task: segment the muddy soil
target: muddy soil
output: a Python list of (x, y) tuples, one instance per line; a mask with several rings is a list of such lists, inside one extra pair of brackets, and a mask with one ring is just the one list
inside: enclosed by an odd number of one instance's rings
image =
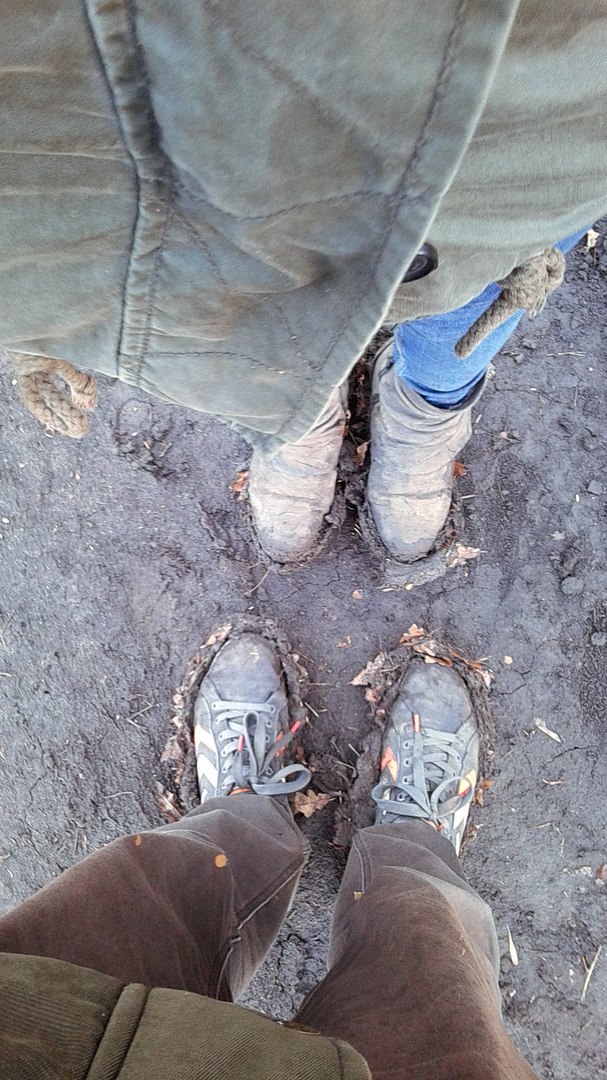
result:
[[(345, 854), (333, 846), (333, 822), (371, 723), (363, 694), (350, 680), (380, 649), (390, 649), (413, 621), (487, 665), (494, 674), (491, 699), (495, 732), (494, 781), (472, 816), (477, 829), (464, 854), (465, 872), (493, 908), (500, 940), (505, 1021), (513, 1039), (541, 1077), (594, 1080), (606, 1070), (607, 928), (605, 757), (607, 750), (607, 567), (605, 555), (607, 492), (605, 414), (607, 359), (605, 336), (607, 249), (601, 239), (594, 253), (578, 250), (569, 257), (566, 283), (535, 322), (526, 321), (496, 361), (494, 375), (476, 413), (473, 438), (462, 458), (468, 472), (457, 481), (463, 510), (463, 543), (480, 548), (479, 557), (429, 585), (407, 591), (385, 591), (358, 533), (353, 512), (319, 559), (287, 575), (268, 572), (254, 553), (243, 510), (230, 486), (247, 459), (247, 445), (216, 422), (100, 378), (100, 404), (82, 443), (48, 436), (21, 408), (7, 372), (0, 382), (0, 490), (0, 910), (6, 910), (86, 854), (126, 832), (161, 823), (152, 793), (168, 728), (171, 696), (183, 676), (185, 663), (212, 629), (232, 614), (269, 616), (279, 621), (310, 676), (307, 752), (320, 790), (335, 793), (329, 806), (302, 825), (314, 848), (295, 908), (245, 999), (279, 1017), (289, 1016), (324, 971), (332, 906)], [(586, 971), (602, 944), (603, 950), (583, 995)], [(507, 927), (518, 951), (518, 965), (512, 963)], [(559, 738), (543, 733), (539, 720)]]

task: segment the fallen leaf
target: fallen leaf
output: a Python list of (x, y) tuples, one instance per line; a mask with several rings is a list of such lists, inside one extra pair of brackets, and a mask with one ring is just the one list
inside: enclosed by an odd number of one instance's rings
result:
[(170, 823), (178, 822), (183, 815), (176, 802), (175, 796), (157, 781), (154, 786), (153, 795), (161, 815)]
[(547, 726), (540, 718), (535, 718), (533, 722), (537, 729), (550, 738), (558, 743), (562, 743), (562, 738), (554, 731), (547, 727)]
[(369, 444), (369, 440), (361, 443), (356, 447), (355, 454), (355, 458), (357, 463), (359, 467), (363, 466), (367, 455)]
[(184, 756), (183, 752), (181, 748), (174, 737), (171, 737), (166, 744), (160, 758), (161, 762), (165, 763), (180, 764)]
[(586, 235), (586, 250), (589, 251), (594, 249), (601, 234), (592, 228), (590, 228)]
[(368, 687), (365, 691), (365, 699), (369, 702), (373, 704), (377, 704), (381, 698), (381, 694), (377, 689), (372, 687)]
[(518, 952), (514, 943), (510, 929), (507, 926), (508, 941), (510, 958), (513, 965), (516, 966), (519, 964)]
[(238, 497), (238, 501), (242, 501), (244, 498), (244, 491), (247, 485), (249, 474), (249, 470), (239, 470), (234, 481), (229, 486), (232, 493)]
[(453, 465), (453, 477), (456, 478), (465, 477), (468, 471), (461, 461), (455, 461)]
[(484, 807), (484, 799), (485, 793), (489, 790), (492, 785), (492, 781), (489, 779), (484, 779), (477, 784), (473, 799), (474, 804), (480, 807)]
[(424, 628), (419, 627), (414, 622), (401, 637), (399, 641), (398, 645), (407, 644), (412, 640), (427, 636)]
[(173, 735), (167, 742), (161, 755), (161, 762), (170, 766), (170, 770), (173, 783), (178, 787), (185, 771), (185, 755), (181, 747)]
[(419, 654), (423, 654), (434, 657), (436, 654), (437, 645), (434, 641), (430, 640), (428, 641), (420, 642), (416, 644), (413, 644), (413, 651)]
[(354, 901), (358, 901), (362, 898), (363, 894), (362, 891), (353, 891), (353, 897)]
[(337, 643), (337, 648), (347, 648), (351, 647), (352, 643), (351, 637), (348, 634), (342, 641)]
[(362, 590), (358, 589), (355, 589), (352, 593), (352, 597), (356, 600), (358, 600), (362, 599)]
[(205, 642), (205, 646), (211, 646), (224, 638), (228, 634), (231, 629), (231, 625), (227, 624), (220, 627), (209, 636)]
[(447, 658), (429, 655), (424, 656), (425, 664), (433, 664), (446, 667), (453, 667), (452, 661)]
[(513, 661), (512, 657), (508, 655), (504, 655), (502, 659), (503, 664), (508, 665), (506, 666), (512, 665)]
[(476, 558), (480, 555), (480, 549), (471, 547), (467, 547), (461, 544), (456, 544), (453, 556), (449, 564), (449, 570), (469, 560)]
[(351, 681), (350, 685), (361, 686), (372, 686), (387, 660), (387, 655), (382, 652), (366, 665)]
[(295, 793), (293, 801), (293, 809), (295, 814), (301, 814), (308, 819), (315, 813), (325, 808), (332, 798), (331, 794), (319, 793), (309, 790), (305, 792), (300, 791)]

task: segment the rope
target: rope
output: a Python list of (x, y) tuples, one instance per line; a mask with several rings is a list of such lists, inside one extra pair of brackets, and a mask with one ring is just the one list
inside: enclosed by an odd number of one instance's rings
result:
[[(88, 430), (88, 421), (86, 413), (96, 406), (97, 395), (95, 378), (80, 371), (67, 361), (44, 357), (12, 353), (1, 350), (14, 368), (18, 389), (23, 402), (29, 411), (50, 430), (74, 438), (81, 438)], [(58, 381), (68, 384), (69, 396)]]
[(503, 289), (500, 295), (459, 340), (455, 347), (455, 354), (461, 359), (468, 357), (486, 336), (523, 307), (532, 318), (540, 313), (544, 306), (548, 297), (562, 282), (565, 268), (565, 258), (559, 250), (553, 247), (517, 266), (505, 279), (496, 283)]

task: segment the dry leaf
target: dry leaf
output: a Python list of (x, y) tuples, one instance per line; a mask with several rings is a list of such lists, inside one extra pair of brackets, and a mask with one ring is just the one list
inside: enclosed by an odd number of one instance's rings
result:
[(590, 228), (586, 235), (586, 250), (588, 251), (592, 250), (596, 248), (597, 242), (601, 234), (592, 228)]
[(153, 795), (161, 815), (170, 823), (178, 822), (183, 815), (176, 802), (175, 796), (157, 781), (154, 786)]
[(512, 665), (513, 661), (512, 657), (508, 655), (504, 655), (506, 656), (503, 656), (502, 661), (506, 666)]
[(352, 593), (352, 597), (356, 600), (358, 600), (362, 599), (362, 590), (358, 589), (355, 589)]
[(440, 657), (429, 655), (424, 656), (424, 662), (427, 664), (435, 664), (440, 666), (449, 667), (453, 667), (453, 662), (449, 659), (444, 657)]
[(249, 470), (239, 470), (234, 481), (229, 486), (233, 494), (237, 496), (239, 501), (244, 500), (244, 491), (247, 485), (249, 474)]
[(507, 928), (509, 951), (510, 958), (513, 965), (517, 966), (519, 962), (518, 953), (511, 934), (509, 927)]
[(181, 747), (173, 735), (167, 742), (161, 756), (161, 761), (169, 766), (173, 783), (178, 787), (185, 771), (185, 755)]
[(369, 702), (373, 704), (377, 704), (381, 699), (381, 695), (378, 689), (372, 687), (368, 687), (365, 691), (365, 699)]
[(369, 444), (369, 440), (361, 443), (356, 447), (355, 454), (355, 458), (357, 463), (359, 467), (363, 466), (367, 455)]
[(337, 643), (337, 648), (347, 648), (351, 647), (352, 643), (351, 637), (348, 634), (342, 641)]
[(383, 652), (377, 655), (374, 660), (368, 662), (366, 666), (352, 679), (350, 685), (361, 686), (372, 686), (387, 660), (387, 655)]
[(308, 819), (315, 813), (325, 808), (327, 804), (331, 801), (332, 796), (325, 793), (317, 793), (311, 790), (304, 792), (299, 791), (295, 793), (293, 801), (293, 809), (295, 814), (301, 814)]
[(550, 738), (558, 743), (562, 743), (562, 738), (554, 731), (547, 727), (547, 726), (540, 718), (535, 718), (533, 722), (537, 729)]
[(461, 544), (456, 544), (455, 547), (452, 559), (449, 563), (449, 570), (466, 562), (467, 561), (478, 557), (480, 553), (480, 549), (471, 547), (467, 547)]
[(211, 634), (204, 643), (205, 647), (213, 645), (224, 638), (228, 634), (231, 629), (231, 625), (227, 624), (220, 627)]
[(161, 755), (160, 761), (164, 763), (180, 764), (183, 759), (184, 755), (182, 750), (175, 738), (171, 737), (167, 742)]
[(492, 785), (492, 781), (489, 778), (481, 781), (477, 784), (473, 798), (473, 803), (480, 807), (484, 807), (484, 794), (489, 790)]
[(468, 471), (461, 461), (455, 461), (453, 465), (453, 477), (456, 478), (465, 477)]
[(411, 641), (426, 636), (426, 632), (424, 628), (419, 627), (414, 623), (403, 634), (399, 640), (399, 645), (407, 644)]
[(437, 655), (437, 650), (439, 647), (435, 641), (431, 640), (425, 642), (421, 642), (412, 646), (414, 651), (419, 655), (423, 655), (426, 663), (433, 663), (447, 667), (452, 667), (454, 663), (448, 658)]

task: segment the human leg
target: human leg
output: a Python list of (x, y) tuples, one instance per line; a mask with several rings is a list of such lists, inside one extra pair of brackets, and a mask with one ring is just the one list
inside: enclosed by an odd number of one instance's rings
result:
[[(122, 838), (79, 863), (0, 920), (0, 951), (46, 956), (93, 968), (127, 982), (184, 989), (228, 1000), (246, 985), (272, 942), (291, 903), (306, 856), (306, 845), (280, 792), (288, 790), (282, 748), (288, 741), (288, 708), (280, 666), (269, 645), (249, 634), (228, 642), (217, 655), (201, 685), (196, 712), (197, 749), (207, 734), (204, 804), (174, 824)], [(224, 784), (227, 773), (215, 767), (216, 786), (209, 785), (212, 748), (217, 730), (229, 732), (219, 746), (230, 751), (220, 760), (242, 780), (237, 793), (235, 783)], [(292, 766), (291, 785), (305, 786), (310, 777), (303, 766)], [(263, 758), (258, 769), (256, 730), (271, 712), (271, 723), (262, 730)], [(246, 700), (246, 710), (239, 709), (235, 697)]]
[(341, 388), (336, 388), (313, 429), (295, 443), (288, 444), (270, 457), (259, 451), (254, 451), (249, 470), (249, 496), (255, 533), (264, 551), (277, 562), (287, 563), (303, 559), (312, 551), (333, 502), (337, 477), (337, 465), (345, 427), (345, 416)]
[(490, 909), (464, 880), (455, 852), (461, 838), (474, 785), (478, 743), (464, 685), (449, 669), (419, 666), (403, 683), (385, 735), (381, 780), (374, 793), (378, 808), (375, 826), (360, 832), (354, 842), (336, 904), (328, 975), (302, 1005), (297, 1021), (347, 1040), (364, 1055), (376, 1080), (530, 1080), (534, 1075), (507, 1037), (500, 1015), (498, 943)]
[(293, 896), (305, 859), (305, 844), (288, 811), (264, 796), (239, 795), (208, 801), (175, 824), (121, 838), (80, 862), (0, 919), (0, 951), (46, 956), (88, 967), (129, 982), (187, 990), (227, 1000), (236, 995), (252, 975), (276, 935)]
[[(463, 360), (456, 351), (459, 342), (501, 295), (501, 286), (493, 282), (478, 296), (455, 311), (396, 325), (392, 343), (379, 352), (375, 365), (371, 418), (371, 463), (367, 487), (367, 501), (381, 539), (392, 557), (407, 562), (423, 557), (431, 550), (446, 520), (451, 500), (454, 461), (472, 433), (472, 410), (483, 392), (488, 366), (513, 333), (525, 311), (522, 307), (489, 332)], [(554, 245), (563, 253), (569, 251), (583, 235), (583, 231)]]

